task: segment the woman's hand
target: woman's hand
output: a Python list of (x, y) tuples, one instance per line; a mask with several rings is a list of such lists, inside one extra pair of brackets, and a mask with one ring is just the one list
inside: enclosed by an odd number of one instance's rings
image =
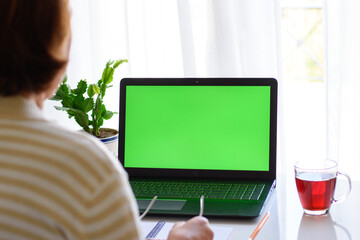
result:
[(198, 216), (191, 219), (186, 222), (179, 222), (175, 224), (169, 233), (168, 238), (168, 240), (212, 240), (214, 235), (214, 234), (209, 225), (209, 221), (204, 217), (200, 217)]

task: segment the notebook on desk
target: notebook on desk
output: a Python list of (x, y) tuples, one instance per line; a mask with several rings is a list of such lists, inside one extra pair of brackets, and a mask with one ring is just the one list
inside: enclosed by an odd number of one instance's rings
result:
[(255, 217), (260, 215), (263, 206), (276, 183), (276, 140), (277, 118), (277, 80), (270, 78), (124, 78), (120, 82), (119, 159), (128, 173), (131, 185), (137, 199), (140, 212), (144, 211), (154, 196), (159, 196), (148, 214), (157, 215), (184, 215), (191, 216), (198, 215), (200, 210), (199, 198), (204, 195), (204, 207), (203, 214), (208, 217)]

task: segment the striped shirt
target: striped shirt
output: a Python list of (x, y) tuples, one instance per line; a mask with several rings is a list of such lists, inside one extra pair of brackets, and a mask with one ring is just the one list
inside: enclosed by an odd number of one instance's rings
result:
[(0, 239), (97, 239), (101, 240), (114, 239), (139, 239), (141, 235), (138, 220), (136, 202), (127, 179), (127, 174), (117, 160), (97, 139), (87, 134), (67, 130), (44, 118), (42, 112), (33, 101), (27, 100), (21, 97), (0, 98)]

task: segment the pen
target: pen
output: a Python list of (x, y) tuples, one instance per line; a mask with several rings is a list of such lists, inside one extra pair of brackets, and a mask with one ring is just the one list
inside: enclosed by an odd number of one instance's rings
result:
[(204, 197), (203, 194), (200, 198), (200, 211), (199, 216), (202, 217), (204, 208)]
[(249, 238), (249, 240), (254, 240), (256, 236), (261, 229), (264, 225), (268, 219), (269, 218), (269, 214), (271, 213), (267, 212), (263, 218), (257, 226)]
[(157, 198), (157, 196), (154, 196), (153, 198), (146, 209), (143, 213), (143, 215), (142, 213), (139, 217), (140, 221), (150, 210), (152, 206)]

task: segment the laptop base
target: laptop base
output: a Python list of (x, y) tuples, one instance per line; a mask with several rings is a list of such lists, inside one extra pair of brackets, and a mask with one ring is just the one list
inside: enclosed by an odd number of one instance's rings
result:
[[(271, 182), (266, 182), (265, 187), (259, 199), (260, 200), (237, 200), (215, 199), (204, 199), (204, 211), (203, 215), (209, 218), (254, 218), (259, 216), (263, 208), (270, 196), (272, 191), (274, 190), (276, 181)], [(172, 199), (158, 198), (147, 215), (152, 216), (185, 216), (190, 217), (199, 215), (200, 209), (200, 199)], [(137, 201), (140, 213), (143, 213), (148, 206), (152, 198), (137, 198)]]

